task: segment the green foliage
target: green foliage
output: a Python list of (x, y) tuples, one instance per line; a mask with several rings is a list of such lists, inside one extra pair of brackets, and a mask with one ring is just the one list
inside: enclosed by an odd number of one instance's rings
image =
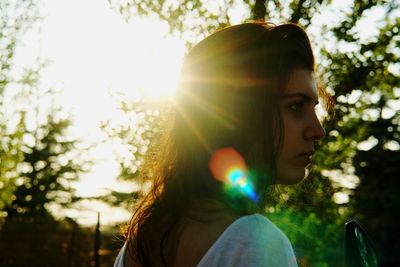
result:
[(48, 214), (48, 204), (53, 203), (64, 206), (72, 203), (74, 191), (71, 183), (78, 180), (80, 172), (84, 171), (82, 162), (76, 163), (76, 155), (73, 153), (76, 148), (76, 141), (67, 138), (65, 133), (71, 122), (67, 119), (56, 119), (56, 113), (47, 114), (47, 121), (42, 124), (32, 131), (24, 130), (24, 138), (26, 140), (21, 147), (23, 155), (23, 160), (18, 163), (18, 177), (15, 181), (17, 187), (12, 198), (12, 203), (6, 206), (5, 210), (9, 216), (29, 216), (44, 215)]
[(289, 7), (292, 12), (291, 13), (289, 21), (293, 23), (299, 23), (306, 27), (310, 24), (313, 16), (318, 10), (331, 3), (331, 1), (329, 0), (296, 0), (290, 2)]
[[(22, 75), (17, 77), (13, 75), (15, 51), (20, 37), (38, 20), (38, 9), (39, 1), (16, 1), (6, 0), (0, 2), (0, 131), (0, 210), (7, 213), (1, 213), (0, 217), (21, 215), (47, 214), (47, 205), (57, 202), (60, 206), (71, 202), (73, 193), (70, 182), (77, 179), (78, 174), (82, 171), (82, 167), (85, 163), (77, 164), (78, 158), (72, 159), (77, 156), (72, 154), (76, 147), (76, 141), (69, 140), (66, 136), (70, 121), (59, 117), (61, 111), (53, 107), (47, 111), (40, 107), (41, 98), (45, 99), (53, 94), (51, 90), (41, 95), (38, 93), (39, 89), (41, 64), (36, 68), (25, 69)], [(45, 118), (41, 115), (46, 113)]]
[(7, 87), (8, 101), (7, 105), (0, 106), (4, 130), (1, 150), (8, 153), (0, 156), (1, 161), (0, 168), (0, 184), (4, 189), (1, 195), (1, 217), (17, 217), (21, 216), (28, 217), (41, 216), (48, 217), (52, 216), (49, 211), (50, 205), (58, 208), (67, 206), (78, 199), (74, 195), (73, 182), (77, 181), (80, 174), (88, 168), (89, 162), (82, 160), (80, 152), (77, 148), (78, 142), (68, 137), (68, 132), (71, 122), (55, 104), (55, 93), (51, 90), (43, 91), (39, 89), (41, 64), (39, 67), (26, 70), (17, 82), (13, 83), (12, 91)]
[(11, 77), (11, 72), (13, 67), (13, 63), (17, 42), (21, 35), (32, 26), (37, 19), (37, 1), (28, 0), (24, 1), (2, 0), (0, 3), (0, 210), (3, 210), (5, 206), (11, 203), (13, 192), (16, 188), (15, 181), (17, 174), (16, 168), (18, 163), (22, 158), (21, 146), (22, 142), (24, 127), (24, 114), (17, 114), (11, 118), (8, 108), (11, 103), (4, 103), (4, 91), (12, 84), (17, 84), (16, 77)]
[[(343, 169), (342, 162), (350, 163), (360, 180), (358, 186), (351, 194), (350, 202), (354, 217), (358, 218), (378, 245), (378, 249), (388, 259), (396, 254), (400, 247), (386, 244), (396, 244), (394, 237), (399, 235), (396, 222), (399, 218), (395, 210), (400, 210), (400, 202), (397, 197), (400, 182), (397, 178), (400, 174), (396, 164), (400, 159), (399, 141), (400, 117), (399, 108), (395, 103), (398, 99), (398, 92), (400, 85), (400, 74), (396, 68), (400, 59), (400, 52), (398, 48), (400, 43), (398, 32), (400, 28), (400, 20), (392, 17), (396, 2), (385, 1), (380, 7), (386, 10), (386, 18), (377, 35), (367, 40), (361, 40), (355, 33), (355, 26), (360, 17), (346, 18), (352, 23), (340, 25), (335, 31), (337, 40), (343, 44), (350, 42), (355, 48), (348, 52), (340, 54), (338, 50), (328, 52), (324, 51), (330, 63), (330, 68), (326, 75), (328, 84), (334, 92), (338, 107), (334, 125), (329, 125), (330, 134), (335, 131), (341, 135), (330, 139), (330, 147), (346, 148), (335, 153), (341, 158), (342, 163), (331, 160), (331, 167)], [(367, 2), (355, 2), (355, 13), (360, 14), (380, 3), (378, 0)], [(333, 153), (333, 149), (327, 152)]]
[[(125, 153), (120, 154), (116, 153), (120, 166), (120, 171), (118, 179), (124, 181), (134, 181), (138, 182), (139, 169), (143, 162), (150, 143), (157, 135), (163, 127), (162, 125), (164, 120), (160, 111), (166, 111), (165, 104), (157, 103), (144, 99), (134, 102), (128, 102), (122, 99), (119, 108), (121, 112), (122, 122), (115, 123), (112, 121), (104, 121), (101, 127), (103, 131), (107, 134), (109, 139), (115, 141), (126, 149)], [(123, 205), (129, 209), (133, 201), (137, 199), (140, 195), (141, 191), (140, 190), (133, 192), (124, 192), (112, 191), (99, 198), (110, 204), (118, 206)]]
[[(5, 88), (10, 83), (10, 72), (13, 65), (14, 54), (18, 38), (29, 29), (38, 18), (37, 13), (37, 5), (38, 1), (32, 0), (19, 1), (7, 0), (2, 0), (0, 3), (0, 100)], [(1, 99), (0, 104), (4, 102)]]
[(184, 0), (174, 1), (156, 0), (158, 1), (148, 0), (144, 1), (132, 0), (126, 1), (121, 4), (119, 1), (109, 0), (110, 5), (117, 10), (127, 19), (128, 19), (135, 15), (146, 16), (154, 16), (169, 24), (171, 33), (179, 35), (183, 33), (187, 33), (192, 32), (189, 38), (197, 39), (206, 36), (204, 35), (224, 25), (229, 25), (230, 18), (228, 15), (228, 9), (234, 4), (235, 0), (214, 1), (211, 5), (207, 2), (198, 0)]
[(236, 9), (241, 8), (242, 19), (266, 19), (272, 21), (287, 21), (301, 24), (305, 26), (309, 25), (313, 16), (319, 9), (328, 5), (332, 1), (326, 0), (269, 1), (263, 0), (247, 1), (234, 0), (214, 1), (186, 0), (170, 1), (160, 0), (156, 1), (148, 0), (143, 1), (133, 0), (122, 1), (109, 0), (110, 5), (122, 15), (125, 19), (129, 19), (135, 16), (155, 17), (167, 23), (172, 34), (179, 36), (188, 42), (188, 47), (200, 40), (215, 30), (232, 24), (232, 20), (236, 19), (237, 13)]
[(379, 6), (385, 5), (388, 13), (397, 7), (396, 1), (378, 0), (370, 0), (368, 1), (352, 1), (353, 6), (352, 7), (352, 13), (347, 16), (337, 27), (333, 28), (333, 31), (339, 38), (349, 42), (353, 42), (358, 40), (354, 30), (357, 22), (362, 18), (366, 11), (367, 11), (374, 7)]
[[(73, 194), (71, 184), (86, 167), (76, 148), (77, 142), (67, 137), (71, 120), (62, 117), (59, 109), (53, 107), (49, 110), (42, 109), (33, 92), (39, 87), (40, 69), (29, 69), (20, 77), (15, 76), (15, 52), (22, 35), (33, 26), (38, 19), (38, 6), (41, 0), (0, 0), (0, 7), (0, 266), (91, 266), (93, 243), (91, 230), (79, 227), (71, 218), (56, 222), (48, 210), (50, 204), (64, 206), (78, 199)], [(52, 96), (51, 92), (41, 96)]]
[(128, 103), (127, 101), (121, 100), (119, 108), (124, 119), (121, 119), (122, 122), (115, 123), (111, 120), (102, 123), (101, 128), (110, 138), (119, 142), (125, 147), (128, 153), (124, 153), (124, 155), (117, 155), (119, 158), (121, 173), (120, 171), (119, 179), (127, 181), (137, 178), (138, 173), (137, 171), (143, 161), (143, 156), (146, 154), (150, 141), (159, 130), (161, 120), (160, 111), (162, 108), (160, 105), (144, 100)]
[(344, 221), (340, 218), (329, 220), (316, 215), (315, 213), (304, 213), (300, 212), (296, 209), (285, 209), (278, 206), (271, 212), (267, 215), (288, 237), (292, 244), (296, 255), (299, 266), (328, 267), (339, 266), (343, 266), (343, 242), (344, 238), (343, 231), (343, 227)]
[(10, 205), (15, 187), (15, 179), (17, 178), (18, 174), (16, 170), (18, 162), (22, 159), (23, 155), (20, 149), (21, 147), (24, 128), (24, 117), (22, 113), (20, 117), (16, 127), (10, 134), (5, 124), (0, 124), (0, 210), (4, 209), (6, 205)]
[[(393, 211), (400, 210), (400, 202), (397, 197), (400, 182), (397, 178), (400, 174), (396, 164), (400, 159), (399, 141), (400, 119), (399, 106), (395, 104), (398, 100), (400, 83), (400, 73), (398, 69), (400, 59), (399, 38), (400, 21), (394, 14), (399, 7), (396, 1), (355, 1), (354, 6), (356, 16), (350, 14), (341, 25), (334, 29), (338, 43), (342, 45), (352, 44), (353, 49), (344, 53), (337, 49), (323, 52), (329, 62), (330, 67), (325, 76), (328, 84), (335, 93), (335, 97), (338, 104), (336, 116), (330, 123), (328, 129), (330, 134), (337, 132), (328, 139), (330, 148), (326, 153), (335, 153), (341, 160), (330, 159), (330, 167), (346, 171), (345, 167), (350, 166), (355, 175), (359, 177), (359, 183), (355, 190), (350, 191), (350, 203), (352, 217), (358, 218), (377, 244), (378, 250), (384, 262), (392, 261), (392, 265), (397, 265), (400, 261), (396, 255), (400, 249), (395, 238), (400, 233), (395, 222), (399, 219), (398, 213)], [(378, 7), (386, 11), (385, 17), (379, 26), (378, 34), (366, 40), (361, 40), (355, 29), (360, 15), (369, 10)]]

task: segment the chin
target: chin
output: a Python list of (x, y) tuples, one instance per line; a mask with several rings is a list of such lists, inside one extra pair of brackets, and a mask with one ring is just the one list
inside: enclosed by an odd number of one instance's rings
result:
[(304, 168), (299, 169), (295, 168), (297, 169), (287, 169), (280, 174), (278, 171), (278, 179), (277, 183), (279, 184), (288, 185), (294, 185), (299, 183), (304, 179), (306, 172)]

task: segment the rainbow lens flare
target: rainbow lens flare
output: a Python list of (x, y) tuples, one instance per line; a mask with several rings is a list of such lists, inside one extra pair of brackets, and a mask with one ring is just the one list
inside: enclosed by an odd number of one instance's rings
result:
[(234, 194), (238, 193), (247, 197), (254, 202), (258, 202), (258, 197), (254, 189), (254, 186), (248, 174), (248, 171), (244, 159), (235, 149), (229, 147), (227, 148), (223, 148), (218, 150), (213, 154), (209, 163), (209, 167), (214, 178), (224, 183), (228, 192)]

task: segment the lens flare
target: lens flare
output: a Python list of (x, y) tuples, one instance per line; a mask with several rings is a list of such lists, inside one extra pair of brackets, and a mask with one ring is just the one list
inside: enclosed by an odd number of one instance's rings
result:
[(243, 158), (234, 148), (229, 147), (227, 148), (223, 148), (218, 150), (213, 154), (209, 163), (209, 167), (214, 178), (224, 183), (227, 188), (227, 192), (235, 194), (239, 193), (247, 197), (254, 202), (258, 202), (258, 197), (254, 189), (254, 186), (249, 176), (247, 168), (245, 162)]

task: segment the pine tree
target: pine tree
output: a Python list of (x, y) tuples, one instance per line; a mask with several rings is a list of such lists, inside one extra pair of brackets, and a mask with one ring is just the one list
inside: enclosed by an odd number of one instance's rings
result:
[[(17, 174), (16, 168), (17, 164), (22, 158), (21, 148), (24, 125), (24, 118), (18, 114), (14, 114), (10, 115), (8, 108), (9, 103), (5, 103), (4, 94), (7, 89), (13, 84), (17, 84), (18, 77), (12, 77), (11, 74), (14, 64), (15, 52), (18, 42), (22, 34), (26, 32), (37, 20), (37, 1), (31, 0), (24, 1), (2, 0), (0, 3), (0, 211), (4, 209), (5, 205), (10, 205), (15, 185), (15, 181)], [(0, 212), (0, 218), (4, 216)]]
[(57, 118), (55, 113), (51, 113), (47, 115), (47, 121), (32, 131), (26, 131), (24, 134), (24, 139), (29, 141), (22, 144), (23, 161), (18, 164), (19, 176), (16, 180), (17, 187), (15, 191), (11, 205), (8, 205), (5, 210), (9, 216), (45, 216), (49, 215), (48, 205), (55, 204), (62, 206), (67, 206), (73, 202), (74, 198), (74, 193), (73, 182), (78, 180), (79, 176), (84, 170), (82, 163), (76, 161), (76, 140), (66, 137), (66, 131), (71, 124), (71, 120)]

